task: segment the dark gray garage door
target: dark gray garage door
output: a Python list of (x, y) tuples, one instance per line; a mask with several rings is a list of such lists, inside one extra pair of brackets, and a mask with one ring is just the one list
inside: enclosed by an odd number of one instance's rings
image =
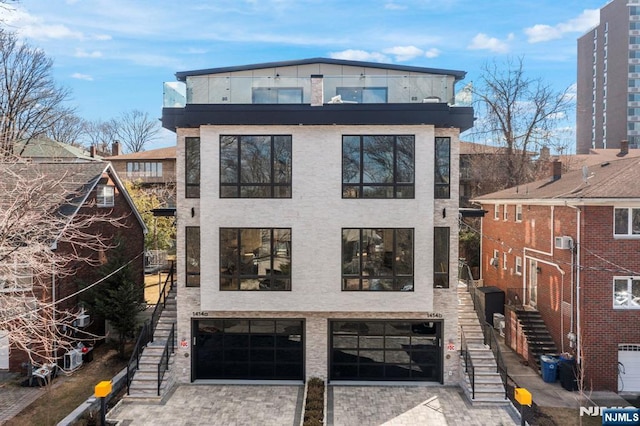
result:
[(370, 380), (393, 381), (401, 380), (422, 381), (442, 381), (442, 358), (441, 337), (442, 323), (438, 321), (432, 322), (400, 321), (367, 321), (335, 320), (330, 322), (331, 345), (330, 380)]
[(303, 320), (259, 319), (193, 319), (193, 332), (194, 340), (192, 367), (192, 380), (205, 379), (219, 379), (304, 380)]

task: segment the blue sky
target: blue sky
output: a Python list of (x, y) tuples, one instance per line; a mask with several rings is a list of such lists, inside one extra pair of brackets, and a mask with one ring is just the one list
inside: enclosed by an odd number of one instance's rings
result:
[[(467, 71), (466, 83), (478, 78), (482, 64), (495, 59), (498, 63), (510, 56), (523, 56), (527, 76), (543, 78), (560, 90), (576, 84), (576, 39), (598, 22), (598, 10), (607, 0), (542, 0), (530, 1), (508, 0), (225, 0), (192, 0), (183, 2), (154, 0), (19, 0), (12, 12), (0, 11), (4, 24), (33, 46), (41, 48), (54, 60), (54, 77), (58, 83), (72, 90), (72, 103), (82, 118), (107, 120), (129, 110), (138, 109), (160, 119), (162, 106), (162, 82), (175, 80), (174, 72), (207, 68), (319, 57), (360, 60)], [(148, 149), (175, 144), (174, 134), (165, 130)], [(573, 126), (573, 117), (569, 117), (568, 127)]]

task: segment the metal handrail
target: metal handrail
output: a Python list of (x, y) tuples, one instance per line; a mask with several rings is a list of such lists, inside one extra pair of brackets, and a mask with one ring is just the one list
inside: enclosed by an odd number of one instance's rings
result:
[(174, 353), (175, 323), (173, 323), (168, 337), (164, 347), (160, 362), (158, 364), (158, 376), (157, 391), (157, 395), (160, 396), (160, 390), (162, 381), (165, 373), (168, 369), (170, 355)]
[(465, 363), (465, 373), (469, 374), (470, 384), (471, 382), (472, 399), (475, 399), (475, 370), (471, 356), (470, 356), (466, 339), (462, 325), (460, 328), (461, 336), (461, 350)]
[(174, 261), (171, 261), (171, 266), (169, 272), (161, 290), (160, 290), (158, 302), (156, 304), (153, 312), (151, 317), (150, 340), (154, 342), (154, 336), (157, 324), (163, 311), (166, 306), (166, 302), (168, 294), (172, 290), (174, 283), (174, 278), (175, 266)]
[(507, 384), (508, 378), (507, 367), (500, 349), (496, 334), (494, 329), (489, 323), (485, 322), (483, 329), (485, 328), (489, 330), (484, 334), (488, 335), (488, 339), (485, 339), (485, 344), (491, 348), (495, 358), (497, 367), (496, 372), (500, 374), (501, 378), (505, 391), (505, 399), (508, 399)]
[[(127, 373), (126, 377), (127, 395), (131, 394), (130, 393), (130, 387), (135, 371), (139, 369), (139, 361), (142, 354), (142, 351), (149, 341), (149, 326), (148, 321), (144, 321), (146, 322), (140, 327), (137, 340), (133, 350), (133, 352), (127, 364)], [(135, 361), (135, 368), (131, 367)]]

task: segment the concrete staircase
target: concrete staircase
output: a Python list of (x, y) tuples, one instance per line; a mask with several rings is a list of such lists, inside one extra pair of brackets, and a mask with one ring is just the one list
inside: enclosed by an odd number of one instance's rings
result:
[(497, 371), (497, 365), (491, 348), (484, 344), (484, 338), (480, 321), (474, 309), (472, 299), (466, 286), (458, 286), (458, 316), (459, 326), (463, 331), (467, 343), (468, 351), (474, 367), (475, 375), (475, 399), (473, 396), (470, 374), (465, 373), (465, 360), (461, 355), (461, 370), (465, 376), (461, 384), (465, 393), (473, 405), (490, 405), (503, 404), (507, 405), (511, 402), (505, 398), (505, 391), (500, 375)]
[(176, 336), (178, 331), (174, 332), (174, 353), (169, 353), (169, 368), (164, 374), (160, 389), (160, 395), (158, 395), (158, 365), (161, 360), (165, 345), (169, 336), (172, 327), (176, 322), (177, 315), (176, 304), (176, 285), (168, 294), (165, 307), (158, 321), (154, 334), (154, 340), (148, 343), (144, 349), (139, 361), (139, 368), (135, 373), (130, 386), (129, 394), (124, 398), (140, 399), (159, 402), (174, 383), (172, 367), (177, 346)]

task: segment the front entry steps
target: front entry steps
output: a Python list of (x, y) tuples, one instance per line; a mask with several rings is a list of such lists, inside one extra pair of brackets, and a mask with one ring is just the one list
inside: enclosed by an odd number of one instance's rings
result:
[(532, 367), (540, 371), (540, 356), (547, 354), (557, 354), (558, 350), (543, 320), (539, 311), (528, 309), (520, 309), (516, 311), (516, 315), (526, 339), (529, 356), (529, 360), (535, 360), (536, 366)]
[(473, 302), (466, 286), (458, 288), (458, 317), (459, 327), (463, 330), (467, 344), (469, 354), (474, 367), (475, 389), (475, 399), (473, 395), (470, 373), (465, 373), (465, 364), (464, 357), (461, 357), (461, 368), (464, 378), (461, 385), (465, 394), (473, 405), (509, 405), (510, 401), (505, 398), (505, 391), (492, 350), (489, 346), (484, 344), (484, 337), (481, 325), (473, 306)]

